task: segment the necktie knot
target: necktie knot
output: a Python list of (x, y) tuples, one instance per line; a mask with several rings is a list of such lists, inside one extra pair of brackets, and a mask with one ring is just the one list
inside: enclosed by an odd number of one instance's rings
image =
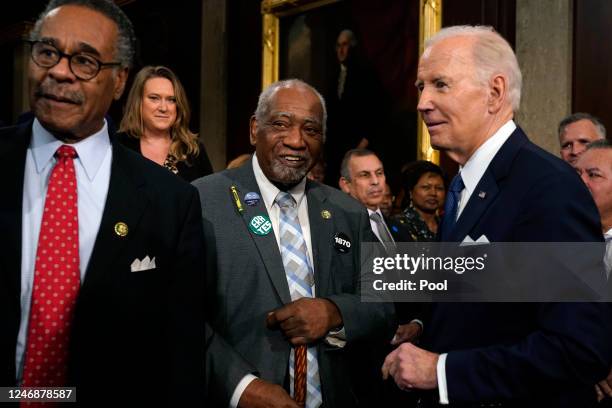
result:
[(381, 222), (381, 218), (380, 214), (376, 212), (372, 212), (370, 215), (370, 219), (378, 223), (379, 222)]
[(465, 187), (460, 173), (458, 173), (453, 179), (449, 187), (449, 191), (453, 192), (454, 193), (460, 193)]
[(77, 157), (77, 153), (74, 147), (73, 146), (65, 145), (61, 145), (57, 150), (55, 154), (56, 158), (69, 158), (73, 159)]
[(295, 208), (296, 206), (296, 202), (292, 195), (286, 192), (280, 191), (276, 197), (275, 200), (279, 207), (284, 208)]

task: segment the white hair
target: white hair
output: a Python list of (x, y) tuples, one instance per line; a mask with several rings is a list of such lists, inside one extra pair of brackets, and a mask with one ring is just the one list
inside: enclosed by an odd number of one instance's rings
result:
[(319, 100), (322, 110), (322, 120), (321, 127), (322, 125), (323, 142), (325, 142), (326, 136), (326, 132), (327, 110), (325, 101), (322, 95), (313, 87), (307, 83), (299, 79), (287, 79), (274, 82), (262, 91), (259, 97), (257, 106), (254, 115), (258, 123), (263, 123), (266, 116), (270, 113), (272, 96), (280, 88), (300, 87), (308, 90), (315, 94)]
[(487, 84), (493, 75), (502, 73), (507, 79), (508, 83), (508, 99), (514, 112), (518, 111), (520, 105), (522, 82), (522, 76), (516, 56), (508, 42), (490, 26), (476, 26), (465, 25), (461, 26), (453, 26), (444, 28), (430, 38), (425, 43), (425, 49), (426, 49), (445, 39), (456, 37), (472, 37), (476, 39), (473, 49), (473, 57), (478, 79), (482, 84)]

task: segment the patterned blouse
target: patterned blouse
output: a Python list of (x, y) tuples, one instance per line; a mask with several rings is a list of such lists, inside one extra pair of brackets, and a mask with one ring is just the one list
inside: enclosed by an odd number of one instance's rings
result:
[[(409, 206), (401, 213), (392, 217), (403, 226), (410, 234), (414, 242), (431, 242), (436, 241), (436, 233), (430, 231), (427, 225), (416, 210), (411, 206)], [(440, 220), (436, 215), (436, 220), (439, 224)]]

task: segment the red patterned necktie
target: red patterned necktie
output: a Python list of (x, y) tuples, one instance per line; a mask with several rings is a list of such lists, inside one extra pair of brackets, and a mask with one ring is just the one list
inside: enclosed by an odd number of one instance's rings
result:
[(77, 191), (74, 159), (77, 155), (73, 146), (63, 145), (55, 153), (57, 161), (51, 173), (47, 190), (36, 255), (33, 287), (25, 353), (22, 387), (59, 387), (66, 385), (66, 368), (70, 331), (74, 309), (80, 285)]

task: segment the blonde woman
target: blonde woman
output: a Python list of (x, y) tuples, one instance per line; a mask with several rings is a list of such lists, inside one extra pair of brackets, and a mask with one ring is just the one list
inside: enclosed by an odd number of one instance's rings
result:
[(189, 130), (190, 109), (184, 89), (177, 77), (169, 68), (162, 66), (146, 66), (138, 72), (129, 93), (117, 137), (121, 143), (171, 171), (188, 182), (212, 173), (211, 165), (203, 146), (198, 140), (198, 135)]

